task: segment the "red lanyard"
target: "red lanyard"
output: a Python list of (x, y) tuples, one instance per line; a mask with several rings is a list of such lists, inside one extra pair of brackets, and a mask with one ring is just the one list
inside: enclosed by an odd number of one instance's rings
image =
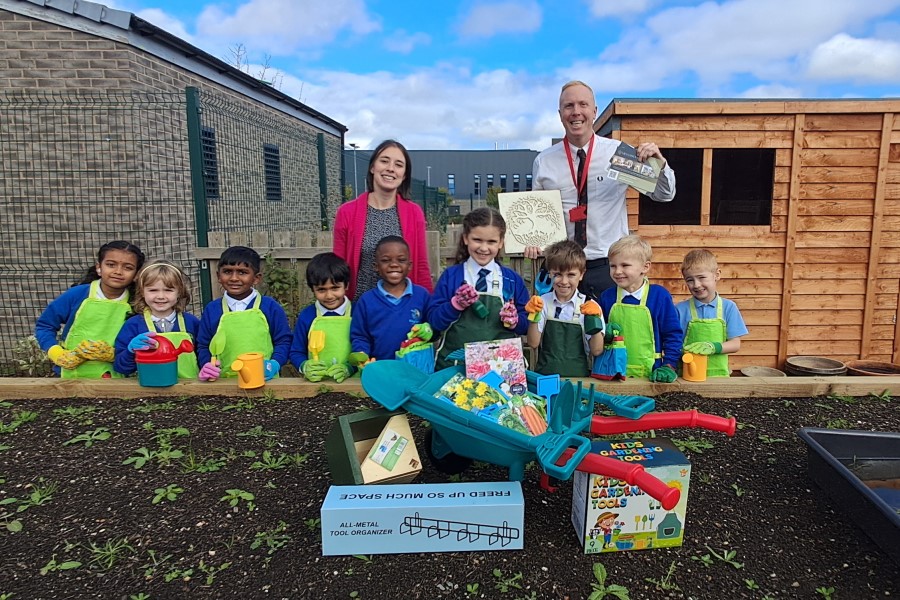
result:
[(564, 144), (567, 158), (573, 182), (576, 188), (576, 197), (580, 196), (581, 191), (586, 185), (594, 142), (594, 137), (592, 134), (586, 156), (581, 181), (576, 181), (576, 174), (573, 159), (568, 140), (564, 140)]

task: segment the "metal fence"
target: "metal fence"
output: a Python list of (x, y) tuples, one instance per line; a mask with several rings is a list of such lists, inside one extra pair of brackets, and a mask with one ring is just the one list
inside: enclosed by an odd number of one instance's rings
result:
[[(276, 229), (322, 229), (340, 201), (339, 189), (340, 139), (335, 136), (324, 137), (307, 124), (218, 95), (189, 89), (187, 94), (108, 91), (39, 92), (0, 91), (0, 204), (5, 221), (0, 237), (0, 277), (5, 283), (0, 305), (0, 375), (13, 374), (16, 342), (33, 333), (35, 320), (51, 300), (76, 283), (95, 262), (97, 249), (109, 240), (124, 239), (141, 246), (149, 260), (168, 259), (183, 267), (191, 282), (198, 282), (201, 263), (194, 258), (194, 247), (203, 243), (207, 231), (252, 231)], [(199, 315), (203, 300), (197, 288), (189, 310)], [(189, 143), (189, 129), (197, 131), (196, 143)], [(198, 168), (191, 170), (191, 152)]]

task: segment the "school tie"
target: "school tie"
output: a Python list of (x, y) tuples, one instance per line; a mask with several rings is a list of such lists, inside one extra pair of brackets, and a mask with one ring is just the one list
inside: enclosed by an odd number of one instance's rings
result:
[(161, 320), (156, 321), (156, 326), (160, 333), (164, 333), (169, 332), (172, 330), (171, 324), (168, 320), (164, 319), (159, 319)]
[(555, 313), (554, 317), (555, 319), (559, 319), (560, 316), (562, 311), (562, 307), (556, 307), (555, 309)]
[(328, 311), (324, 313), (325, 318), (326, 317), (341, 316), (335, 311)]
[[(579, 161), (576, 178), (576, 188), (578, 192), (577, 204), (584, 207), (585, 215), (587, 211), (587, 182), (581, 187), (579, 187), (582, 181), (586, 160), (586, 156), (583, 149), (578, 149), (577, 154)], [(585, 219), (574, 223), (575, 231), (575, 241), (583, 248), (587, 245), (586, 233), (587, 219)]]
[(490, 270), (483, 268), (478, 271), (478, 278), (476, 282), (475, 288), (477, 292), (487, 292), (487, 277), (490, 273)]

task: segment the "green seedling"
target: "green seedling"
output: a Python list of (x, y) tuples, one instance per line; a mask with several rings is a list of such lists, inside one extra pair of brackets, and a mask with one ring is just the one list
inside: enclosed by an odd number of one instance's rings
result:
[(196, 456), (192, 448), (189, 448), (187, 454), (184, 459), (179, 462), (183, 472), (188, 473), (194, 472), (199, 473), (208, 473), (221, 470), (226, 464), (226, 459), (210, 457), (204, 459)]
[(147, 414), (158, 411), (173, 410), (176, 406), (176, 402), (174, 399), (158, 403), (149, 403), (138, 406), (131, 409), (132, 412)]
[(249, 512), (253, 511), (255, 507), (254, 501), (256, 497), (252, 493), (239, 489), (226, 489), (226, 495), (219, 499), (222, 501), (227, 501), (231, 507), (238, 507), (239, 503), (242, 501), (246, 502), (248, 511)]
[(7, 423), (0, 422), (0, 434), (12, 433), (22, 425), (36, 420), (39, 414), (38, 412), (30, 411), (13, 411), (11, 422)]
[(278, 470), (287, 467), (290, 461), (287, 455), (282, 453), (275, 457), (269, 450), (264, 450), (260, 459), (252, 463), (250, 467), (253, 470)]
[(745, 490), (735, 483), (734, 483), (730, 485), (731, 489), (733, 489), (737, 497), (741, 497), (746, 493)]
[(264, 430), (262, 425), (258, 425), (251, 428), (244, 432), (238, 433), (235, 435), (238, 437), (249, 437), (256, 438), (275, 437), (278, 435), (277, 432), (273, 431)]
[(499, 569), (493, 569), (492, 573), (496, 580), (494, 587), (502, 593), (507, 593), (511, 589), (522, 589), (522, 585), (519, 583), (523, 577), (522, 573), (518, 572), (511, 576), (507, 576)]
[(256, 533), (250, 547), (255, 550), (264, 546), (267, 548), (267, 555), (271, 556), (292, 540), (292, 536), (286, 533), (288, 526), (284, 521), (279, 521), (278, 526), (272, 529)]
[(592, 593), (588, 596), (588, 600), (601, 600), (609, 596), (623, 600), (630, 600), (629, 590), (621, 585), (606, 585), (607, 573), (606, 569), (603, 564), (598, 562), (593, 564), (593, 573), (596, 581), (591, 583)]
[(821, 403), (814, 403), (814, 406), (826, 410), (831, 411), (835, 410), (833, 406)]
[(759, 440), (766, 444), (784, 443), (788, 440), (781, 438), (774, 438), (765, 434), (761, 434), (757, 436)]
[(466, 593), (470, 595), (477, 595), (480, 587), (480, 583), (474, 582), (472, 583), (466, 583)]
[(712, 476), (710, 473), (706, 472), (701, 472), (698, 476), (699, 480), (703, 483), (706, 484), (710, 484), (712, 481)]
[(133, 594), (129, 595), (129, 600), (150, 600), (151, 596), (143, 592), (141, 592), (137, 594)]
[(98, 410), (98, 407), (90, 406), (79, 407), (71, 406), (53, 410), (53, 414), (56, 415), (55, 421), (62, 419), (72, 420), (76, 421), (79, 425), (85, 426), (92, 425), (94, 413)]
[(691, 556), (691, 559), (700, 562), (703, 566), (708, 568), (714, 564), (714, 562), (710, 554), (705, 554), (701, 555), (695, 555)]
[(23, 524), (16, 516), (21, 510), (12, 510), (12, 505), (20, 502), (18, 498), (11, 497), (0, 500), (0, 521), (9, 533), (17, 533), (23, 530)]
[(658, 591), (681, 591), (680, 587), (673, 581), (674, 575), (676, 568), (676, 562), (672, 561), (665, 576), (660, 579), (649, 578), (645, 578), (646, 582), (654, 584)]
[(372, 556), (368, 555), (352, 555), (352, 557), (362, 561), (362, 562), (367, 563), (367, 564), (372, 562)]
[(97, 429), (80, 434), (62, 444), (66, 446), (80, 443), (84, 443), (85, 448), (91, 447), (95, 442), (109, 439), (112, 436), (107, 427), (99, 427)]
[(884, 389), (879, 395), (873, 392), (869, 394), (869, 398), (875, 400), (879, 400), (885, 402), (892, 402), (892, 395), (888, 389)]
[(261, 401), (265, 403), (269, 403), (281, 400), (276, 394), (274, 390), (270, 388), (266, 388), (263, 392), (261, 399)]
[(321, 518), (308, 518), (303, 521), (306, 526), (312, 531), (318, 530), (321, 526)]
[(843, 395), (832, 393), (826, 397), (831, 400), (837, 400), (849, 404), (853, 404), (858, 402), (857, 398), (847, 395)]
[(736, 562), (734, 558), (736, 555), (736, 551), (732, 550), (722, 551), (722, 554), (718, 553), (708, 545), (704, 545), (713, 557), (732, 566), (736, 569), (742, 569), (745, 564)]
[(126, 459), (122, 464), (125, 465), (132, 465), (136, 471), (140, 469), (156, 457), (156, 451), (151, 451), (145, 447), (141, 447), (135, 451), (134, 455)]
[(11, 446), (2, 444), (0, 444), (0, 452), (2, 452), (11, 448)]
[(696, 438), (692, 435), (684, 439), (677, 439), (673, 438), (672, 441), (680, 451), (684, 452), (686, 450), (700, 454), (702, 454), (704, 450), (714, 448), (714, 444), (703, 438)]
[(196, 405), (197, 410), (203, 412), (210, 412), (216, 410), (217, 406), (213, 404), (202, 401)]
[(190, 581), (193, 574), (193, 568), (183, 569), (173, 568), (164, 575), (164, 581), (168, 583), (173, 581), (177, 579), (181, 579), (182, 581), (186, 582)]
[(39, 572), (43, 576), (51, 572), (71, 570), (81, 567), (83, 563), (76, 561), (66, 561), (59, 563), (56, 560), (56, 555), (54, 554), (45, 566), (41, 568)]
[(124, 559), (127, 554), (136, 554), (135, 549), (130, 545), (127, 536), (119, 539), (115, 539), (108, 540), (101, 545), (91, 542), (85, 548), (90, 551), (92, 557), (90, 563), (99, 565), (104, 570), (110, 570), (120, 559)]
[(184, 492), (184, 489), (174, 484), (169, 484), (165, 487), (161, 487), (154, 490), (155, 494), (152, 499), (151, 504), (158, 504), (165, 500), (172, 502), (177, 500), (180, 494)]
[(205, 585), (210, 586), (214, 583), (215, 577), (218, 573), (230, 567), (232, 563), (230, 562), (225, 562), (218, 566), (208, 565), (201, 559), (198, 565), (197, 569), (206, 574)]
[(796, 405), (796, 401), (795, 401), (788, 399), (782, 399), (782, 405), (786, 408), (792, 407)]
[(831, 600), (834, 595), (836, 591), (834, 587), (827, 587), (821, 586), (823, 587), (817, 587), (815, 591), (822, 596), (827, 600)]
[(249, 397), (244, 397), (246, 398), (239, 399), (236, 403), (223, 406), (220, 411), (248, 411), (253, 410), (256, 406), (254, 399)]
[(156, 551), (148, 548), (147, 553), (149, 560), (140, 567), (145, 570), (144, 571), (145, 578), (149, 580), (155, 575), (157, 568), (174, 556), (172, 554), (158, 555)]
[(760, 589), (760, 586), (752, 579), (745, 579), (744, 582), (748, 590), (756, 590)]
[(779, 415), (779, 413), (774, 409), (769, 409), (765, 411), (765, 413), (766, 415), (778, 417)]
[(850, 423), (847, 419), (841, 418), (834, 419), (826, 420), (825, 427), (829, 429), (847, 429), (851, 427)]

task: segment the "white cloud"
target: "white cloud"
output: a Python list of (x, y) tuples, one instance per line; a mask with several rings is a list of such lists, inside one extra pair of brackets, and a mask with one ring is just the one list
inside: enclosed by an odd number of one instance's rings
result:
[(304, 48), (315, 48), (334, 40), (342, 30), (346, 30), (357, 35), (364, 35), (380, 29), (380, 23), (368, 13), (362, 0), (330, 0), (326, 2), (296, 2), (292, 0), (249, 0), (236, 8), (233, 13), (228, 13), (216, 5), (208, 5), (199, 16), (197, 22), (197, 35), (231, 42), (239, 41), (255, 51), (269, 53), (273, 55), (287, 55)]
[(628, 20), (647, 11), (652, 6), (656, 3), (654, 0), (585, 0), (593, 17), (617, 17), (623, 20)]
[(787, 86), (776, 83), (759, 85), (745, 90), (739, 94), (739, 97), (746, 98), (797, 98), (805, 96), (799, 88)]
[(162, 10), (158, 9), (145, 9), (133, 13), (140, 18), (179, 38), (192, 44), (197, 45), (196, 41), (188, 32), (184, 24), (178, 19), (169, 15)]
[(896, 82), (900, 77), (900, 44), (893, 41), (854, 38), (841, 32), (815, 48), (811, 53), (807, 73), (810, 78), (824, 80), (864, 80), (872, 82)]
[(413, 34), (409, 34), (403, 30), (399, 30), (386, 39), (384, 43), (385, 48), (392, 52), (403, 54), (410, 54), (416, 47), (431, 44), (431, 36), (423, 32), (418, 32)]
[(488, 3), (475, 5), (468, 14), (463, 17), (457, 28), (458, 34), (463, 38), (469, 38), (484, 39), (503, 34), (533, 33), (540, 29), (543, 17), (541, 8), (536, 1), (521, 2), (509, 1), (507, 2)]

